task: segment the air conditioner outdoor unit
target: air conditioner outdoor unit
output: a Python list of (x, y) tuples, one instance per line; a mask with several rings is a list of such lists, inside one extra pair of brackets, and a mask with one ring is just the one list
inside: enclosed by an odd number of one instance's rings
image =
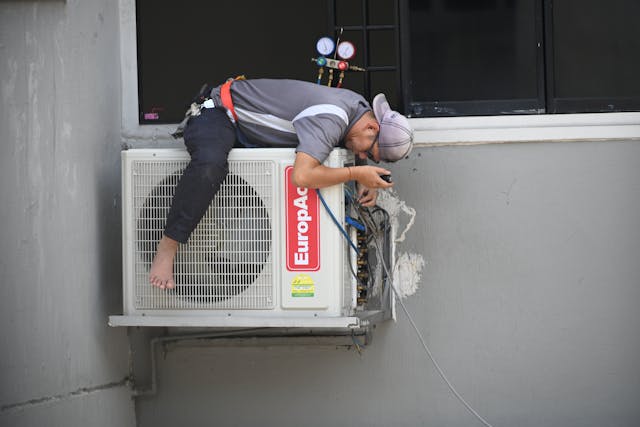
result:
[[(293, 149), (256, 149), (232, 149), (229, 158), (229, 173), (204, 217), (186, 244), (180, 246), (174, 266), (175, 290), (161, 290), (151, 286), (148, 281), (149, 267), (161, 236), (176, 184), (189, 160), (189, 154), (183, 149), (131, 149), (122, 152), (123, 238), (123, 315), (109, 316), (110, 326), (242, 327), (280, 327), (357, 328), (390, 317), (393, 295), (389, 292), (380, 292), (373, 305), (360, 304), (355, 268), (360, 259), (351, 246), (358, 238), (352, 228), (348, 241), (334, 221), (345, 227), (345, 185), (337, 185), (320, 191), (327, 208), (315, 191), (295, 187), (289, 179), (295, 154)], [(345, 149), (334, 149), (325, 165), (338, 168), (354, 161)], [(385, 245), (385, 257), (390, 257), (390, 245)]]

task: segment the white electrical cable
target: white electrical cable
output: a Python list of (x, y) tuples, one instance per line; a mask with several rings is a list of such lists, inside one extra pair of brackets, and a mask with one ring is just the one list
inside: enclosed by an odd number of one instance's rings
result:
[(389, 274), (389, 271), (382, 255), (377, 239), (374, 239), (374, 244), (376, 248), (377, 254), (387, 275), (388, 280), (392, 290), (396, 296), (398, 301), (409, 321), (416, 333), (425, 351), (439, 374), (450, 390), (465, 407), (472, 414), (482, 423), (487, 427), (494, 427), (477, 413), (456, 390), (446, 376), (435, 359), (427, 345), (419, 329), (415, 323), (411, 315), (406, 307), (393, 283), (393, 276)]
[[(420, 331), (403, 301), (397, 290), (393, 284), (393, 277), (390, 273), (382, 255), (382, 252), (376, 237), (374, 236), (373, 242), (376, 249), (377, 255), (386, 273), (391, 288), (397, 298), (397, 300), (405, 313), (410, 323), (417, 335), (425, 351), (442, 379), (446, 384), (450, 390), (472, 415), (474, 415), (481, 423), (487, 427), (494, 427), (475, 411), (457, 391), (442, 370), (429, 349)], [(341, 230), (349, 243), (354, 246), (345, 230), (341, 226), (334, 218), (334, 221)], [(332, 213), (324, 201), (320, 192), (316, 189), (325, 207), (333, 217)], [(366, 222), (364, 218), (360, 218)], [(393, 269), (395, 273), (395, 265)]]

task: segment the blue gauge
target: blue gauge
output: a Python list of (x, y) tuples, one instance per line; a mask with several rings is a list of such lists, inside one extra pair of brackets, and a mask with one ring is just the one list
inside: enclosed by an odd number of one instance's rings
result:
[(335, 43), (332, 38), (328, 37), (322, 37), (317, 41), (316, 48), (317, 50), (320, 55), (327, 56), (334, 52), (335, 47)]

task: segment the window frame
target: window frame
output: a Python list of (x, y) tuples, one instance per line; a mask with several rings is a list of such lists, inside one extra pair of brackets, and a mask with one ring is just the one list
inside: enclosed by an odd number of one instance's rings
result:
[[(527, 115), (438, 117), (428, 118), (410, 118), (409, 120), (415, 131), (416, 147), (451, 145), (467, 145), (520, 142), (548, 142), (622, 140), (640, 140), (640, 112), (612, 112), (606, 113), (551, 114)], [(119, 0), (120, 22), (121, 94), (121, 142), (126, 146), (167, 146), (176, 147), (181, 141), (173, 139), (169, 134), (175, 130), (176, 125), (157, 125), (151, 124), (139, 125), (138, 120), (138, 81), (135, 0)]]
[(164, 143), (171, 143), (174, 147), (177, 141), (170, 135), (175, 129), (177, 124), (139, 124), (138, 83), (136, 13), (136, 7), (135, 0), (119, 0), (120, 22), (121, 83), (122, 116), (122, 144), (134, 144), (142, 140), (147, 144), (152, 143), (156, 145)]

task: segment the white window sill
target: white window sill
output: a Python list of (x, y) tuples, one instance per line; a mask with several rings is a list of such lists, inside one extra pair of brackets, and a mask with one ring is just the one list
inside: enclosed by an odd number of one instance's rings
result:
[(414, 128), (416, 146), (469, 145), (515, 142), (582, 141), (640, 139), (640, 113), (636, 112), (617, 113), (559, 114), (465, 117), (452, 117), (409, 119)]

